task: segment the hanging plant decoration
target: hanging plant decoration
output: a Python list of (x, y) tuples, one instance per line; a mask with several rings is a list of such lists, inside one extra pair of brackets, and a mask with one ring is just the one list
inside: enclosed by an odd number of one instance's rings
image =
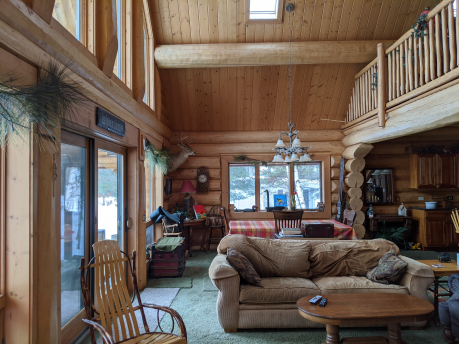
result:
[(268, 162), (250, 158), (244, 155), (239, 155), (234, 157), (234, 162), (241, 163), (250, 164), (254, 164), (254, 165), (258, 164), (262, 164), (262, 166), (267, 166)]
[(416, 23), (410, 27), (413, 29), (415, 38), (421, 38), (428, 35), (424, 32), (428, 27), (428, 23), (425, 19), (429, 12), (430, 12), (430, 8), (428, 6), (421, 14), (417, 19)]
[(162, 172), (165, 176), (168, 172), (169, 166), (171, 159), (171, 152), (167, 148), (159, 149), (146, 139), (145, 152), (145, 158), (147, 161), (149, 167), (153, 169), (154, 167), (158, 167)]
[(44, 67), (39, 68), (37, 85), (21, 85), (21, 79), (8, 73), (0, 74), (0, 145), (5, 147), (12, 138), (27, 139), (32, 129), (36, 128), (41, 135), (37, 135), (38, 140), (40, 136), (44, 136), (53, 142), (57, 141), (54, 130), (59, 127), (65, 117), (72, 119), (76, 117), (78, 107), (85, 107), (88, 101), (81, 86), (69, 77), (70, 70), (67, 65), (62, 67), (54, 62), (50, 62)]

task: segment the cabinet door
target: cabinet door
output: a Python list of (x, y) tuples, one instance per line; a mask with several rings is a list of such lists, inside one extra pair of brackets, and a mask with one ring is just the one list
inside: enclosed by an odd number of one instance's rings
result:
[(458, 188), (458, 154), (441, 154), (436, 156), (436, 187), (441, 188)]
[(459, 242), (459, 234), (455, 232), (455, 229), (451, 218), (446, 218), (444, 222), (444, 229), (446, 233), (447, 245), (450, 246), (458, 246)]
[(435, 154), (418, 155), (414, 154), (410, 156), (410, 188), (436, 188), (436, 169)]
[(443, 214), (429, 214), (426, 219), (426, 231), (427, 247), (438, 247), (447, 246), (447, 233), (445, 221), (446, 221), (446, 216)]

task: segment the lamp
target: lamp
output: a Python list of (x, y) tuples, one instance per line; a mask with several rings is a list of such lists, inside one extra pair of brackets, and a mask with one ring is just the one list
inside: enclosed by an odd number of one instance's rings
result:
[(292, 146), (295, 147), (301, 147), (301, 142), (299, 138), (298, 137), (297, 135), (295, 139), (293, 142)]
[(295, 162), (298, 161), (299, 161), (299, 157), (298, 157), (297, 153), (293, 153), (291, 157), (291, 161)]
[(282, 154), (276, 154), (272, 162), (282, 162), (284, 161), (281, 155)]
[(286, 155), (284, 162), (291, 162), (291, 159), (289, 155)]
[(183, 199), (184, 205), (184, 211), (186, 212), (187, 216), (187, 217), (192, 216), (193, 216), (193, 198), (189, 193), (197, 192), (195, 188), (190, 180), (184, 180), (182, 184), (180, 191), (180, 193), (186, 193), (186, 194)]

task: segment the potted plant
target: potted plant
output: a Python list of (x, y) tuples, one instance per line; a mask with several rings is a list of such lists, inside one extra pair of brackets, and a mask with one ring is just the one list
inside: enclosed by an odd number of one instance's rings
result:
[(296, 197), (297, 193), (295, 190), (294, 192), (290, 197), (290, 209), (291, 211), (295, 211), (296, 207)]

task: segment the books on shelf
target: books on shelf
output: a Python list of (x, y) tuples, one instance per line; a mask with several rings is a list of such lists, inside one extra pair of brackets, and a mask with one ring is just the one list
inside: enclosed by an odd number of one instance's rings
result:
[(205, 209), (203, 205), (194, 205), (193, 207), (195, 212), (196, 218), (197, 219), (202, 219), (207, 217)]
[(302, 233), (300, 228), (282, 228), (281, 231), (282, 234), (285, 235), (301, 235)]

